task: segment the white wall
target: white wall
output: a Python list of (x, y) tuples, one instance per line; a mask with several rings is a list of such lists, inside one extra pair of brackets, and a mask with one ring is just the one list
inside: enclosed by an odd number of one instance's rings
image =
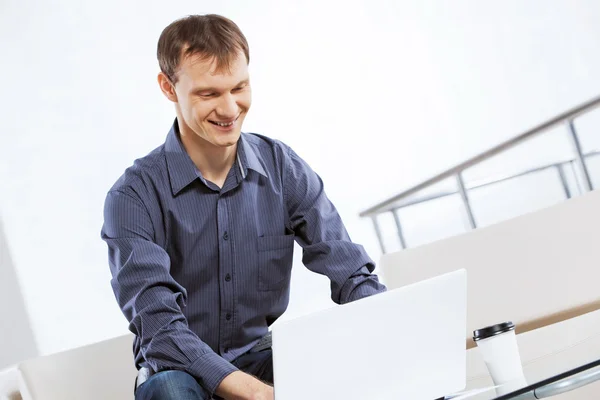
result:
[(9, 248), (4, 232), (1, 219), (0, 220), (0, 316), (2, 316), (2, 329), (0, 329), (0, 370), (21, 360), (30, 358), (36, 356), (38, 352), (30, 322), (28, 313), (25, 306), (14, 266), (10, 255)]
[[(0, 73), (3, 78), (0, 112), (4, 132), (0, 137), (0, 204), (24, 295), (41, 353), (48, 353), (123, 333), (127, 327), (110, 290), (105, 246), (98, 237), (102, 221), (102, 203), (107, 189), (130, 163), (164, 141), (174, 110), (161, 95), (156, 84), (155, 46), (160, 30), (175, 18), (191, 13), (219, 12), (237, 21), (250, 40), (254, 103), (245, 129), (280, 138), (296, 148), (324, 178), (330, 196), (338, 206), (353, 239), (364, 244), (374, 258), (380, 257), (370, 221), (358, 219), (357, 212), (388, 196), (595, 95), (600, 94), (599, 3), (593, 0), (479, 2), (475, 1), (290, 1), (231, 1), (124, 2), (32, 1), (5, 0), (0, 7)], [(290, 315), (329, 306), (327, 282), (297, 268)], [(563, 155), (562, 141), (544, 143), (547, 151), (538, 155), (518, 152), (509, 162), (513, 168)], [(482, 174), (505, 166), (475, 171)]]

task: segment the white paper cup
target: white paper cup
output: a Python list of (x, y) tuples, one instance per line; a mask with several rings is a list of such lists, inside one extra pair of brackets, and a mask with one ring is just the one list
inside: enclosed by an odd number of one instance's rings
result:
[(506, 322), (474, 331), (473, 338), (477, 345), (493, 381), (495, 385), (503, 385), (514, 382), (524, 381), (524, 376), (518, 347), (515, 332), (515, 325), (511, 322)]

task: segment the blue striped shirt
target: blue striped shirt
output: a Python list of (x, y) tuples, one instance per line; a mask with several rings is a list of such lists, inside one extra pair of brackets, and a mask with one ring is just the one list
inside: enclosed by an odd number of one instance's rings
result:
[(212, 392), (228, 374), (237, 369), (229, 362), (246, 352), (268, 332), (268, 328), (288, 308), (294, 239), (303, 247), (303, 262), (309, 270), (328, 276), (331, 281), (331, 295), (334, 302), (341, 304), (383, 291), (384, 287), (372, 273), (374, 265), (362, 246), (352, 243), (335, 208), (325, 195), (323, 182), (297, 154), (283, 143), (260, 135), (243, 133), (238, 143), (236, 160), (221, 189), (203, 177), (182, 146), (176, 120), (163, 144), (128, 168), (108, 193), (105, 203), (102, 237), (108, 246), (111, 282), (116, 298), (135, 335), (134, 350), (137, 367), (145, 366), (157, 371), (165, 369), (184, 370), (197, 378), (203, 387)]

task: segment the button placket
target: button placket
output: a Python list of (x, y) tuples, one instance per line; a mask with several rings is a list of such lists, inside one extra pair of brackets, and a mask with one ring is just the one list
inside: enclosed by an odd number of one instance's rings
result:
[(225, 354), (229, 351), (232, 343), (233, 333), (234, 294), (233, 287), (230, 283), (232, 279), (233, 250), (232, 239), (229, 228), (228, 200), (226, 196), (221, 196), (218, 201), (218, 231), (220, 232), (219, 249), (219, 267), (221, 283), (221, 320), (224, 325), (221, 331), (220, 340), (220, 346)]

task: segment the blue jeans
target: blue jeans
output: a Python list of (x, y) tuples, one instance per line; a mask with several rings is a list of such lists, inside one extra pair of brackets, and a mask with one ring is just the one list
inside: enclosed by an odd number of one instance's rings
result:
[[(195, 378), (185, 372), (181, 371), (169, 370), (171, 371), (162, 371), (151, 376), (148, 380), (138, 387), (135, 393), (135, 400), (207, 400), (211, 399), (210, 394), (197, 382)], [(273, 383), (273, 374), (272, 353), (270, 349), (255, 353), (247, 353), (234, 360), (233, 364), (242, 371), (254, 376), (267, 383)]]

